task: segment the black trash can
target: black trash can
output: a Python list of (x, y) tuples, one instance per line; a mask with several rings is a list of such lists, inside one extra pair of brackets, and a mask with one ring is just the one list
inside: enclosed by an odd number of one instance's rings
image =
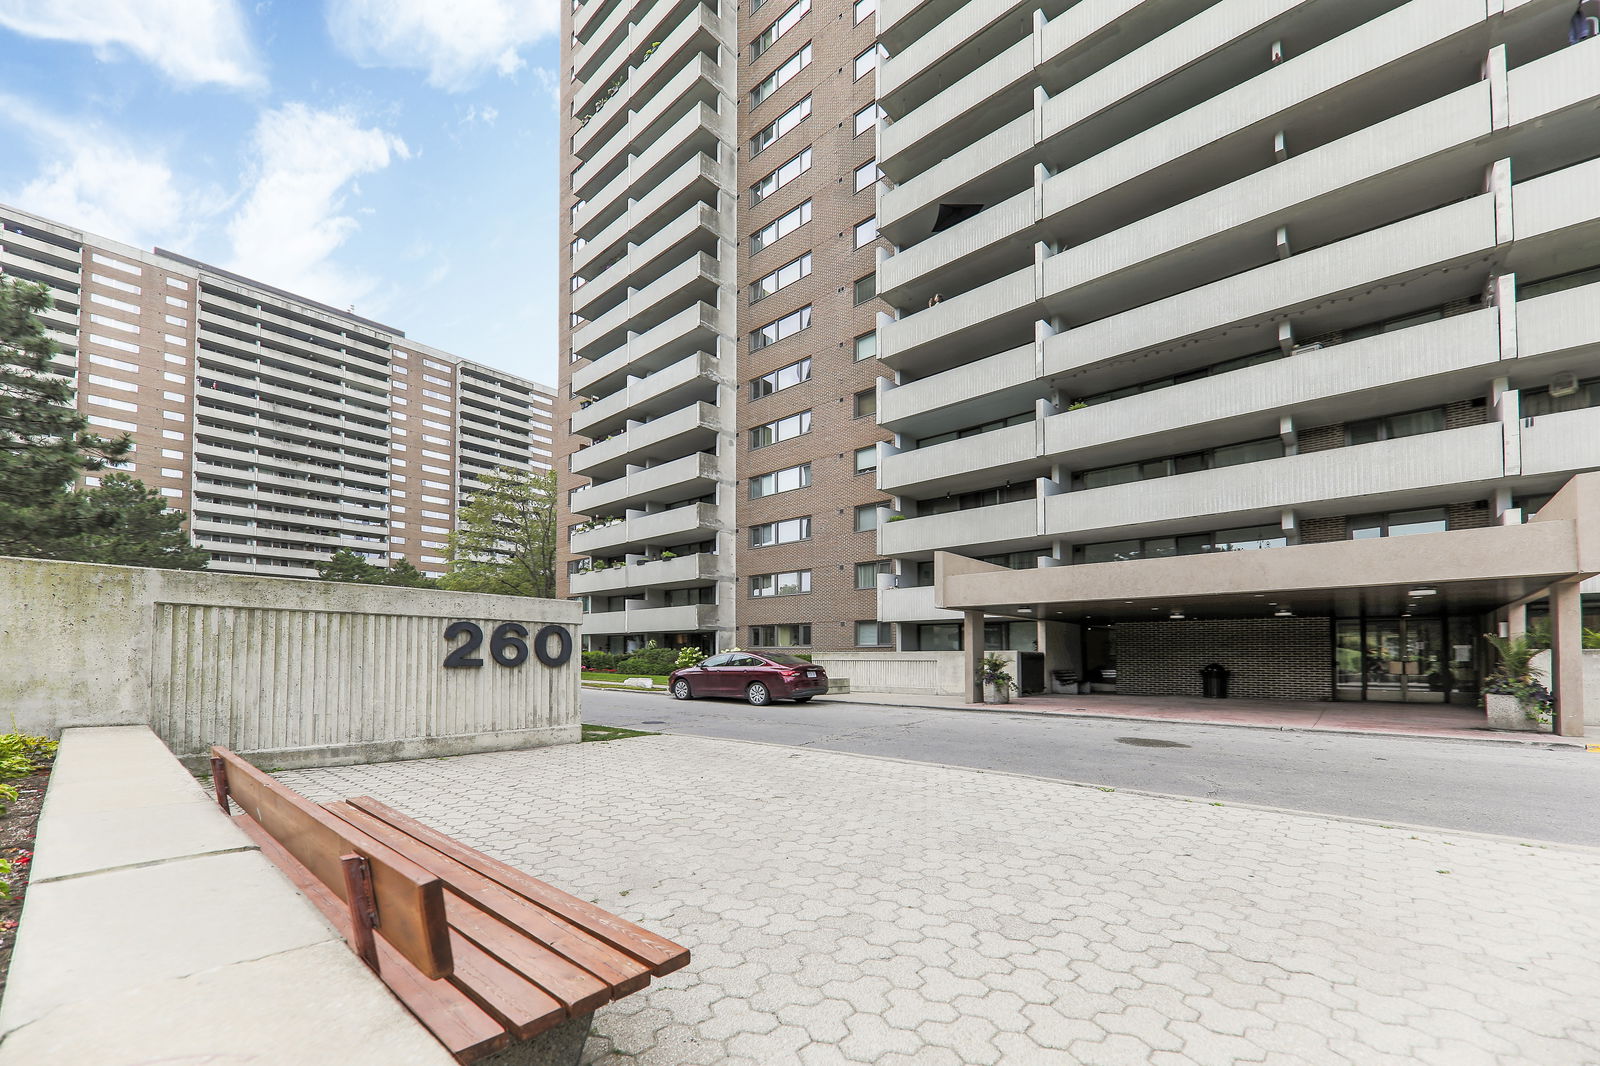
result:
[(1214, 699), (1227, 699), (1231, 672), (1220, 664), (1212, 663), (1202, 668), (1200, 672), (1203, 680), (1203, 694), (1205, 698)]

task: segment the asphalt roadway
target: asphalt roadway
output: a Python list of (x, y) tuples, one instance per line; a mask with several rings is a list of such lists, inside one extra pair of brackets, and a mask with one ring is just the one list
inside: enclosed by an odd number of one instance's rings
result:
[(1600, 751), (1463, 740), (1392, 737), (978, 711), (925, 709), (815, 700), (807, 704), (777, 703), (759, 709), (733, 699), (673, 700), (664, 694), (583, 690), (584, 722), (659, 732), (763, 742), (1000, 771), (1224, 802), (1244, 803), (1376, 820), (1600, 847)]

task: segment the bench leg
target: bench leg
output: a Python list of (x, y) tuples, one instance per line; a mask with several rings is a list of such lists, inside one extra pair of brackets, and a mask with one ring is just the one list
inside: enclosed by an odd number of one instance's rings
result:
[(528, 1040), (517, 1043), (477, 1061), (473, 1066), (578, 1066), (593, 1020), (591, 1015), (569, 1020)]

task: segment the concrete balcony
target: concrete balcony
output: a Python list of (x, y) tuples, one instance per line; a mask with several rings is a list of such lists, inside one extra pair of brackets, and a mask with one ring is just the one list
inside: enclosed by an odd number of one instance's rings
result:
[(569, 386), (578, 395), (607, 395), (625, 387), (630, 376), (643, 377), (698, 351), (716, 351), (722, 328), (723, 317), (716, 307), (706, 303), (699, 303), (684, 310), (665, 322), (642, 334), (631, 335), (625, 344), (588, 364), (574, 369)]
[(697, 604), (674, 607), (644, 607), (620, 611), (597, 613), (585, 613), (582, 617), (582, 632), (587, 636), (706, 631), (715, 629), (717, 608), (715, 604)]
[[(961, 190), (993, 175), (1004, 167), (1019, 174), (1017, 189), (1008, 190), (999, 198), (1006, 198), (1033, 184), (1031, 163), (1024, 158), (1035, 145), (1035, 116), (1031, 111), (1006, 123), (935, 165), (893, 188), (880, 191), (878, 207), (880, 229), (891, 241), (912, 243), (907, 233), (903, 233), (900, 223), (919, 211), (929, 213), (922, 234), (931, 226), (933, 209), (942, 201), (960, 202)], [(989, 202), (993, 197), (985, 195), (980, 202)]]
[(626, 297), (627, 289), (647, 286), (661, 276), (667, 263), (680, 262), (686, 255), (698, 252), (712, 254), (718, 251), (720, 241), (729, 239), (724, 218), (712, 207), (701, 203), (692, 206), (680, 216), (655, 231), (642, 243), (628, 245), (625, 251), (572, 295), (573, 311), (592, 320), (598, 318)]
[[(595, 119), (580, 132), (605, 131), (605, 141), (596, 144), (574, 175), (574, 188), (587, 197), (589, 190), (616, 172), (619, 162), (625, 165), (629, 154), (644, 154), (657, 142), (667, 138), (671, 123), (681, 121), (685, 111), (702, 105), (715, 114), (721, 111), (725, 76), (713, 58), (702, 55), (676, 73), (658, 93), (639, 102), (641, 106), (634, 110), (616, 112), (624, 121)], [(577, 218), (593, 218), (595, 208), (588, 203), (578, 207)], [(681, 143), (687, 138), (681, 133), (673, 143)], [(590, 199), (602, 199), (598, 194)]]
[(13, 255), (30, 262), (45, 262), (71, 274), (75, 281), (82, 264), (82, 249), (68, 249), (10, 229), (0, 230), (0, 256)]
[(1045, 396), (1046, 385), (1038, 379), (1036, 347), (1031, 343), (926, 377), (881, 389), (878, 419), (883, 428), (913, 437), (938, 432), (952, 425), (977, 424), (1030, 408), (1035, 400)]
[(689, 453), (714, 447), (722, 420), (718, 407), (705, 403), (697, 403), (648, 422), (630, 422), (627, 430), (575, 452), (571, 457), (571, 469), (573, 473), (595, 478), (614, 478), (622, 475), (628, 466), (677, 458)]
[(1223, 441), (1278, 436), (1285, 415), (1300, 429), (1361, 417), (1376, 409), (1397, 410), (1436, 403), (1442, 396), (1477, 391), (1501, 355), (1499, 309), (1485, 309), (1112, 401), (1052, 415), (1044, 421), (1044, 456), (1084, 469), (1204, 447)]
[(1600, 345), (1600, 324), (1593, 311), (1600, 304), (1600, 282), (1516, 302), (1517, 353), (1520, 360), (1547, 355), (1575, 355)]
[(723, 528), (714, 505), (701, 503), (632, 517), (572, 535), (570, 545), (572, 553), (578, 555), (607, 556), (643, 550), (653, 546), (669, 546), (690, 541), (710, 539)]
[(629, 419), (652, 419), (696, 401), (714, 402), (718, 383), (717, 362), (709, 353), (699, 352), (646, 377), (630, 377), (625, 388), (574, 412), (571, 418), (573, 433), (593, 438), (604, 437), (625, 428)]
[(582, 83), (590, 80), (598, 64), (609, 55), (610, 50), (626, 43), (625, 38), (618, 38), (626, 30), (632, 8), (631, 4), (619, 3), (600, 21), (592, 25), (586, 21), (585, 26), (590, 30), (572, 50), (570, 76)]
[(1033, 334), (1032, 324), (1038, 317), (1038, 270), (1031, 264), (960, 295), (885, 325), (879, 332), (879, 360), (896, 370), (932, 371), (969, 361), (974, 351), (993, 339)]
[[(1502, 220), (1498, 226), (1494, 195), (1485, 194), (1068, 330), (1044, 340), (1044, 372), (1053, 376), (1084, 370), (1112, 360), (1184, 343), (1197, 358), (1206, 344), (1216, 344), (1228, 329), (1232, 351), (1270, 348), (1277, 341), (1272, 322), (1290, 318), (1303, 309), (1343, 295), (1374, 290), (1386, 282), (1425, 272), (1436, 278), (1439, 270), (1490, 254), (1507, 228)], [(1387, 306), (1399, 313), (1407, 305), (1391, 294), (1369, 298), (1365, 306), (1375, 317)], [(1429, 279), (1415, 281), (1409, 299), (1414, 307), (1427, 299)], [(1050, 260), (1045, 261), (1045, 278), (1052, 279)]]
[(624, 343), (630, 333), (643, 333), (669, 319), (686, 303), (715, 303), (722, 263), (703, 253), (696, 253), (642, 289), (630, 290), (626, 299), (596, 320), (581, 327), (572, 334), (572, 349), (578, 356), (586, 358), (607, 352)]
[[(1025, 6), (1022, 0), (986, 0), (986, 2), (966, 3), (941, 20), (934, 31), (917, 35), (889, 58), (881, 61), (877, 74), (877, 90), (880, 100), (893, 103), (898, 114), (909, 104), (921, 105), (927, 99), (924, 93), (906, 100), (907, 87), (1013, 13), (1023, 14)], [(899, 10), (913, 6), (900, 0), (882, 0), (879, 7), (878, 22), (880, 33), (900, 20)]]
[(966, 553), (1010, 550), (1039, 537), (1038, 503), (1035, 499), (882, 523), (879, 528), (879, 554), (885, 556), (924, 554), (936, 550), (962, 551)]
[(710, 495), (717, 485), (717, 458), (713, 455), (697, 452), (653, 466), (636, 469), (614, 480), (578, 488), (572, 495), (571, 507), (572, 513), (595, 516), (616, 514), (631, 508), (641, 508), (648, 504), (669, 504)]
[[(298, 394), (301, 387), (309, 394), (329, 403), (343, 402), (359, 408), (369, 404), (387, 410), (389, 396), (376, 381), (373, 387), (363, 389), (348, 381), (330, 381), (325, 376), (313, 374), (308, 366), (296, 365), (287, 360), (276, 360), (270, 365), (263, 364), (259, 354), (252, 348), (249, 355), (209, 348), (197, 353), (196, 375), (226, 380), (250, 389), (267, 388)], [(279, 381), (291, 381), (294, 385), (278, 384)]]
[(1567, 474), (1600, 467), (1600, 407), (1542, 415), (1522, 420), (1520, 428), (1522, 474), (1527, 475), (1560, 473)]
[(878, 620), (886, 622), (926, 622), (960, 620), (964, 617), (961, 612), (941, 609), (934, 605), (934, 586), (890, 588), (880, 590), (878, 594)]
[[(77, 290), (81, 281), (79, 271), (64, 268), (53, 262), (32, 258), (16, 253), (12, 253), (0, 258), (0, 273), (15, 275), (20, 273), (25, 276), (42, 279), (49, 283), (62, 285)], [(11, 243), (10, 238), (19, 236), (6, 231), (7, 243)]]
[(618, 594), (633, 591), (680, 588), (708, 584), (719, 576), (719, 556), (707, 553), (697, 553), (670, 559), (662, 559), (611, 566), (606, 569), (579, 572), (569, 576), (570, 591), (574, 595)]
[(578, 194), (589, 198), (574, 214), (575, 234), (588, 238), (600, 229), (595, 219), (614, 217), (613, 207), (636, 191), (642, 196), (652, 190), (658, 180), (684, 157), (698, 152), (717, 157), (722, 129), (728, 125), (714, 106), (699, 102), (665, 129), (656, 131), (647, 140), (641, 127), (639, 142), (626, 142), (621, 138), (616, 139), (619, 146), (626, 144), (629, 152), (619, 166), (607, 167), (603, 164), (611, 161), (612, 152), (603, 152), (576, 174), (574, 181), (587, 181), (591, 184), (575, 187)]
[(944, 491), (959, 493), (1006, 481), (1030, 480), (1048, 472), (1038, 457), (1037, 442), (1038, 423), (1030, 422), (922, 448), (889, 455), (881, 460), (878, 472), (879, 488), (887, 493), (913, 495), (936, 484)]
[(719, 191), (731, 184), (732, 166), (719, 164), (710, 156), (702, 154), (686, 161), (639, 200), (630, 201), (627, 211), (606, 227), (601, 234), (573, 253), (573, 270), (584, 271), (590, 264), (607, 262), (626, 252), (626, 245), (634, 234), (649, 232), (700, 203), (715, 205), (720, 202)]
[(617, 9), (626, 9), (629, 5), (623, 0), (581, 0), (573, 14), (573, 32), (579, 41), (587, 41), (592, 39), (592, 35)]
[[(1034, 190), (1030, 188), (914, 245), (886, 257), (879, 270), (879, 294), (892, 305), (918, 304), (916, 296), (929, 287), (951, 286), (951, 291), (963, 291), (982, 280), (1011, 271), (994, 267), (1007, 260), (1031, 263), (1034, 255), (1029, 232), (1037, 221), (1037, 203)], [(906, 290), (916, 285), (916, 294)]]
[(1162, 530), (1220, 528), (1266, 523), (1277, 525), (1283, 510), (1315, 504), (1323, 514), (1345, 514), (1455, 502), (1474, 492), (1483, 492), (1505, 473), (1501, 426), (1497, 422), (1482, 425), (1175, 476), (1062, 494), (1045, 499), (1045, 534), (1091, 542)]
[[(898, 172), (917, 172), (944, 157), (950, 145), (965, 145), (1004, 118), (1031, 111), (1035, 52), (1035, 41), (1031, 32), (897, 121), (886, 125), (879, 140), (879, 156)], [(969, 25), (988, 20), (999, 5), (969, 4), (957, 18)], [(892, 59), (885, 66), (896, 65)]]

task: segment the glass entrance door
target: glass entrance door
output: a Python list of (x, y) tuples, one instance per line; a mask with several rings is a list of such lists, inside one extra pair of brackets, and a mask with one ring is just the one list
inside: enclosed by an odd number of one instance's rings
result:
[(1458, 657), (1446, 642), (1447, 626), (1442, 618), (1339, 619), (1336, 629), (1336, 699), (1439, 703), (1449, 702), (1457, 681), (1452, 665)]

